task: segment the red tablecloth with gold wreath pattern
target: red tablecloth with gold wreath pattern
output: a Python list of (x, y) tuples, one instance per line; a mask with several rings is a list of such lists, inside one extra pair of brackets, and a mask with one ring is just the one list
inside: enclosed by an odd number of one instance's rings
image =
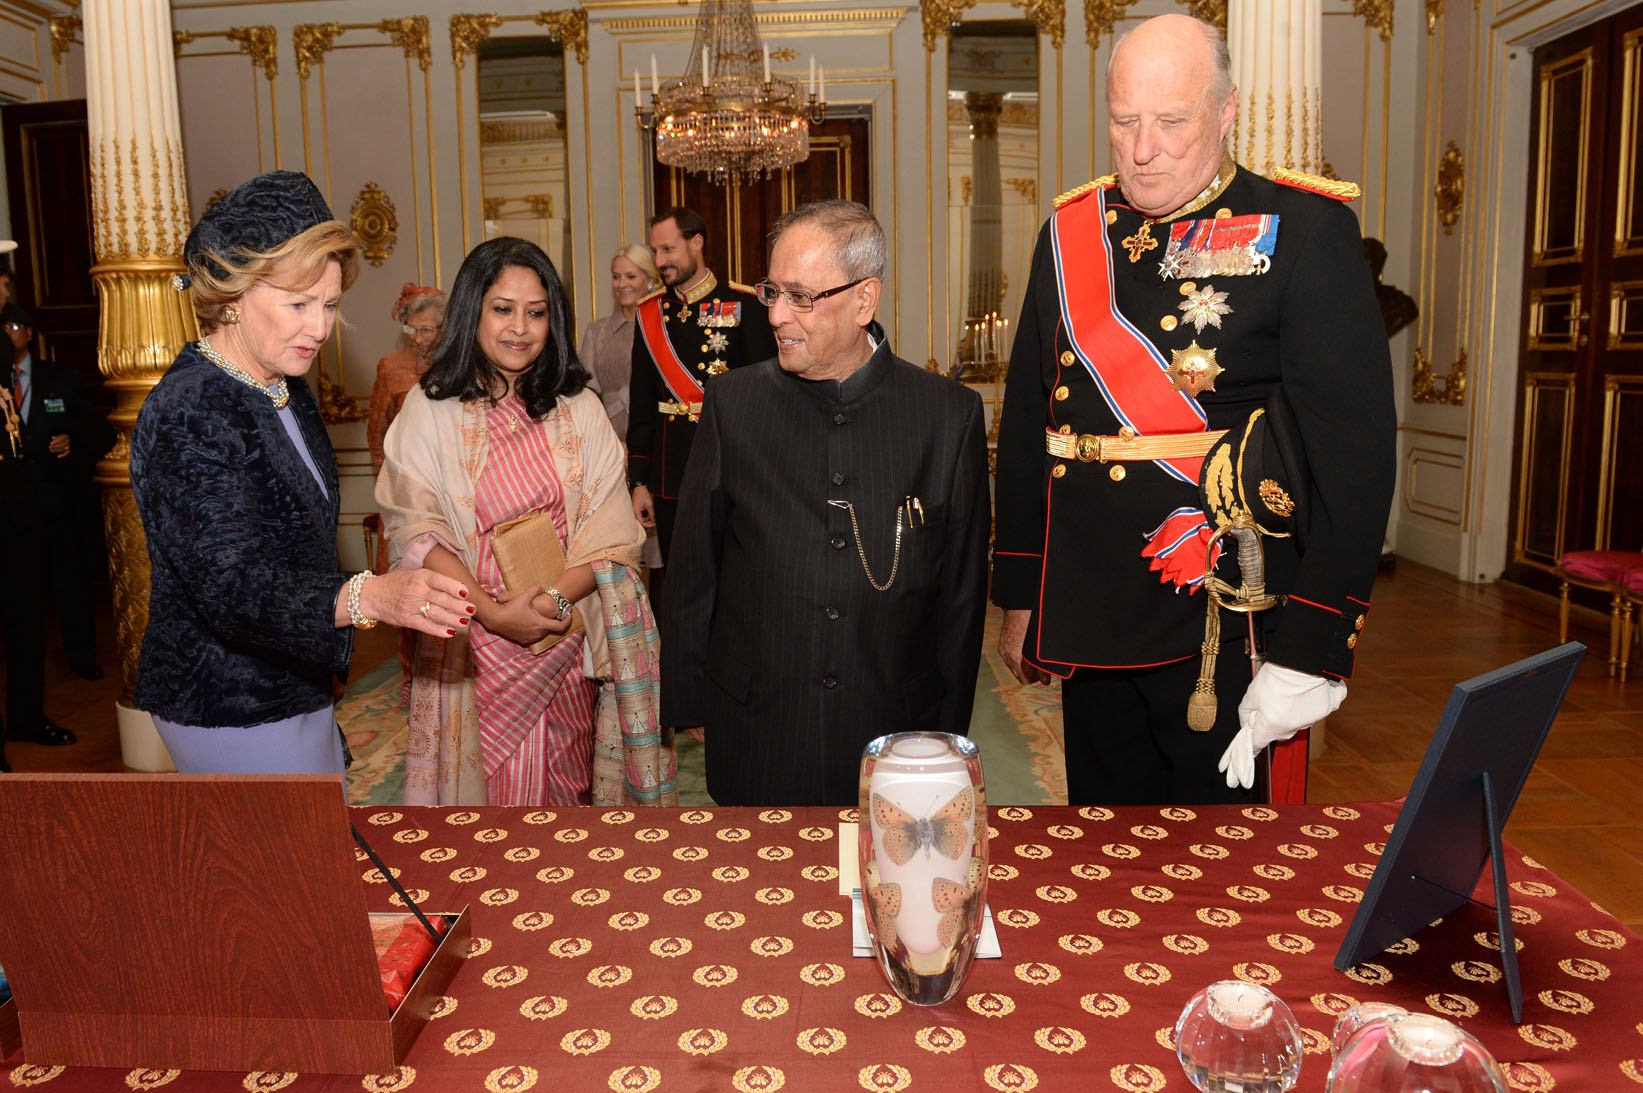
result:
[[(873, 961), (850, 956), (849, 902), (838, 895), (838, 823), (854, 810), (358, 809), (358, 824), (407, 887), (431, 909), (472, 908), (473, 952), (398, 1073), (363, 1077), (56, 1068), (6, 1060), (0, 1087), (75, 1090), (419, 1091), (750, 1090), (1189, 1090), (1170, 1045), (1172, 1024), (1189, 996), (1214, 980), (1236, 976), (1268, 985), (1289, 1003), (1304, 1031), (1306, 1052), (1299, 1090), (1323, 1089), (1334, 1016), (1356, 1000), (1384, 1000), (1458, 1020), (1504, 1063), (1516, 1090), (1599, 1091), (1643, 1087), (1643, 942), (1557, 877), (1514, 850), (1509, 861), (1526, 1001), (1523, 1025), (1510, 1023), (1490, 910), (1473, 905), (1345, 975), (1331, 964), (1396, 815), (1394, 804), (1265, 808), (996, 808), (991, 813), (990, 899), (1004, 956), (977, 962), (957, 998), (939, 1008), (915, 1008), (896, 999)], [(361, 867), (375, 908), (390, 909), (393, 893), (366, 861)]]

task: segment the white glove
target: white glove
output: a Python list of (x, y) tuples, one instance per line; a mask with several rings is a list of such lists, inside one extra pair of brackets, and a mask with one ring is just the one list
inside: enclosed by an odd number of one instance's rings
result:
[(1225, 773), (1228, 788), (1250, 788), (1254, 786), (1255, 756), (1273, 743), (1286, 740), (1334, 712), (1346, 697), (1347, 686), (1342, 682), (1297, 671), (1268, 662), (1259, 669), (1239, 704), (1240, 730), (1219, 760), (1218, 770)]

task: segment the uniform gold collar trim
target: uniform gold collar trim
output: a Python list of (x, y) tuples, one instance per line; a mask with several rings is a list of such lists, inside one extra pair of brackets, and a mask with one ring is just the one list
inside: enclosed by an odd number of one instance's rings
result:
[(680, 294), (686, 304), (693, 304), (703, 299), (712, 293), (717, 287), (717, 282), (715, 277), (709, 269), (703, 280), (686, 292)]
[(1195, 213), (1217, 199), (1227, 189), (1239, 169), (1229, 153), (1223, 151), (1221, 162), (1214, 179), (1195, 198), (1172, 213), (1154, 218), (1147, 218), (1154, 223), (1167, 223)]

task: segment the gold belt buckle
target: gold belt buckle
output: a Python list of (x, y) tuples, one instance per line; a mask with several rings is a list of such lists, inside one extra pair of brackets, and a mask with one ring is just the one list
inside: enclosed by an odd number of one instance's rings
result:
[(1077, 437), (1076, 444), (1076, 455), (1079, 460), (1086, 463), (1101, 459), (1102, 437), (1097, 435), (1089, 434), (1082, 434)]

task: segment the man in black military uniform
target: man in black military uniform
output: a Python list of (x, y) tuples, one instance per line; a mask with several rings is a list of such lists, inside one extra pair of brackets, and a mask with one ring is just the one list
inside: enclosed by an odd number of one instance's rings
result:
[[(1008, 376), (999, 444), (993, 599), (1007, 611), (999, 651), (1023, 683), (1062, 679), (1069, 794), (1074, 803), (1252, 801), (1255, 756), (1330, 713), (1342, 700), (1366, 614), (1393, 485), (1395, 426), (1388, 347), (1355, 220), (1328, 181), (1299, 175), (1283, 186), (1238, 167), (1223, 150), (1238, 105), (1224, 41), (1211, 25), (1181, 14), (1147, 20), (1116, 47), (1108, 75), (1109, 132), (1118, 172), (1063, 196), (1040, 235)], [(1310, 486), (1262, 479), (1255, 516), (1287, 513), (1305, 537), (1264, 538), (1267, 589), (1288, 599), (1259, 617), (1267, 659), (1252, 682), (1241, 615), (1217, 651), (1218, 710), (1206, 732), (1189, 730), (1186, 717), (1205, 637), (1205, 596), (1199, 594), (1213, 529), (1204, 516), (1198, 483), (1205, 456), (1224, 429), (1239, 437), (1255, 412), (1276, 406), (1293, 426), (1289, 454), (1310, 472)], [(1236, 586), (1238, 566), (1229, 548), (1216, 573)]]
[[(674, 206), (661, 212), (650, 221), (649, 243), (666, 290), (641, 303), (633, 345), (630, 390), (631, 413), (628, 432), (629, 480), (635, 514), (644, 528), (656, 528), (665, 568), (684, 473), (701, 410), (703, 387), (713, 378), (733, 369), (775, 357), (776, 347), (768, 317), (750, 288), (732, 283), (720, 284), (703, 262), (706, 223), (692, 210)], [(650, 589), (653, 600), (661, 602), (663, 571), (652, 571)]]

